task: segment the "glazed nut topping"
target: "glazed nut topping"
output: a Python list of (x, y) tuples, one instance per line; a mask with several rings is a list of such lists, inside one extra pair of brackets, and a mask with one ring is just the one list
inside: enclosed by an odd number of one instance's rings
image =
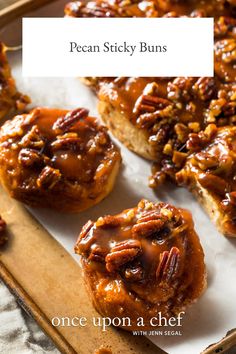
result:
[(235, 62), (236, 60), (236, 40), (234, 39), (229, 39), (225, 40), (222, 40), (217, 42), (215, 46), (216, 50), (216, 56), (221, 56), (223, 62), (229, 64), (227, 63)]
[(161, 110), (169, 105), (170, 103), (168, 100), (150, 95), (143, 95), (141, 96), (140, 96), (135, 105), (134, 109), (134, 113), (136, 113), (138, 114), (142, 112), (152, 113), (158, 110)]
[(51, 189), (59, 182), (61, 178), (61, 174), (59, 170), (51, 167), (50, 166), (46, 166), (42, 171), (39, 176), (37, 180), (37, 184), (39, 188)]
[(204, 78), (199, 78), (195, 84), (194, 85), (193, 90), (195, 90), (197, 95), (198, 95), (201, 100), (206, 101), (210, 100), (213, 96), (215, 92), (216, 89), (215, 80), (214, 78), (202, 77)]
[(40, 150), (45, 146), (45, 142), (41, 134), (40, 133), (38, 128), (37, 125), (34, 125), (28, 133), (24, 135), (19, 144), (23, 147), (26, 148), (32, 148)]
[[(236, 211), (235, 194), (236, 187), (235, 183), (236, 167), (236, 127), (230, 126), (219, 128), (213, 125), (211, 131), (215, 134), (209, 134), (204, 132), (200, 135), (194, 136), (194, 139), (200, 139), (199, 146), (201, 145), (202, 147), (201, 151), (191, 145), (192, 152), (187, 159), (185, 166), (177, 174), (177, 182), (181, 185), (187, 186), (192, 190), (197, 187), (203, 189), (202, 193), (206, 192), (212, 199), (213, 197), (214, 204), (220, 214), (219, 223), (220, 221), (222, 226), (227, 224), (229, 226), (224, 226), (223, 233), (228, 236), (234, 236), (236, 231), (235, 221)], [(193, 140), (189, 142), (193, 145)]]
[(120, 267), (129, 262), (135, 259), (142, 251), (140, 242), (136, 240), (129, 240), (119, 243), (110, 250), (110, 253), (108, 253), (105, 259), (106, 265), (106, 269), (110, 272), (116, 271), (121, 268)]
[(43, 162), (43, 156), (37, 151), (32, 149), (26, 148), (22, 149), (21, 150), (18, 157), (18, 159), (19, 163), (23, 165), (25, 167), (31, 167), (35, 165), (41, 165)]
[(74, 133), (70, 132), (72, 133), (67, 133), (61, 136), (57, 136), (57, 140), (54, 141), (51, 145), (53, 151), (72, 149), (77, 150), (75, 149), (80, 149), (82, 143), (81, 138), (79, 138), (77, 133)]
[(61, 117), (54, 123), (53, 128), (56, 131), (61, 131), (65, 132), (67, 131), (75, 124), (80, 120), (87, 117), (89, 112), (87, 109), (83, 108), (79, 108), (69, 112), (65, 115)]
[[(139, 223), (133, 226), (132, 231), (132, 235), (134, 238), (139, 237), (148, 237), (153, 235), (153, 233), (158, 232), (162, 229), (165, 224), (165, 220), (161, 219), (159, 219), (140, 222), (140, 220), (139, 219)], [(147, 220), (150, 217), (146, 217)]]
[(160, 261), (156, 271), (156, 276), (158, 280), (159, 281), (168, 283), (171, 279), (172, 281), (177, 274), (179, 265), (180, 252), (178, 248), (176, 247), (172, 247), (170, 251), (164, 251), (164, 252), (160, 254)]

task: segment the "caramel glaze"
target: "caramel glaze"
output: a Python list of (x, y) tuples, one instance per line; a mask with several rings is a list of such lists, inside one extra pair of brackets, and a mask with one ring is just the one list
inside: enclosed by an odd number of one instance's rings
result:
[(15, 82), (11, 75), (11, 70), (7, 60), (6, 53), (7, 49), (0, 41), (0, 120), (6, 116), (10, 112), (15, 110), (20, 111), (24, 110), (26, 106), (30, 101), (29, 97), (18, 92), (16, 88)]
[(199, 298), (205, 287), (206, 282), (205, 275), (204, 254), (197, 235), (194, 230), (191, 214), (185, 210), (176, 208), (171, 205), (164, 203), (154, 204), (146, 200), (141, 200), (137, 207), (126, 210), (117, 215), (101, 217), (95, 222), (90, 221), (83, 227), (74, 251), (82, 256), (82, 263), (85, 279), (92, 296), (95, 307), (102, 315), (112, 318), (119, 317), (130, 317), (133, 326), (124, 328), (130, 330), (139, 329), (136, 325), (137, 317), (144, 317), (145, 329), (151, 329), (150, 320), (160, 312), (166, 317), (175, 316), (187, 306)]
[(183, 165), (188, 154), (186, 143), (189, 133), (198, 132), (209, 124), (214, 123), (218, 126), (224, 126), (228, 124), (235, 124), (236, 116), (236, 7), (235, 1), (216, 0), (200, 1), (195, 0), (183, 1), (122, 1), (72, 2), (67, 5), (65, 10), (66, 16), (89, 17), (110, 17), (114, 16), (125, 17), (157, 17), (161, 16), (174, 17), (183, 16), (200, 17), (213, 16), (215, 20), (215, 78), (143, 78), (139, 77), (133, 78), (91, 78), (90, 84), (97, 90), (100, 100), (106, 102), (127, 118), (140, 129), (146, 130), (153, 153), (151, 157), (155, 162), (150, 185), (155, 187), (164, 181), (166, 177), (175, 180), (175, 174)]
[[(201, 199), (203, 197), (202, 192), (205, 188), (216, 205), (215, 215), (217, 216), (217, 209), (222, 216), (217, 220), (219, 228), (223, 231), (226, 236), (236, 236), (236, 182), (236, 127), (226, 127), (218, 128), (214, 125), (209, 125), (204, 132), (197, 134), (191, 134), (187, 144), (191, 152), (184, 167), (176, 176), (178, 183), (189, 187), (189, 189)], [(213, 204), (211, 204), (211, 209), (215, 209)]]
[(100, 126), (95, 118), (89, 117), (86, 109), (79, 108), (73, 111), (45, 108), (36, 108), (28, 114), (18, 115), (12, 120), (5, 123), (2, 127), (0, 133), (0, 179), (12, 196), (30, 205), (53, 208), (64, 211), (80, 211), (96, 203), (104, 191), (115, 166), (119, 165), (121, 159), (119, 151), (112, 143), (104, 126)]

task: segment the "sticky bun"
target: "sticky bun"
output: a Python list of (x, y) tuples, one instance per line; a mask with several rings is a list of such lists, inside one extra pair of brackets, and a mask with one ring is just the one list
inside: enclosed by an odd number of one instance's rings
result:
[(13, 197), (29, 205), (41, 207), (48, 207), (67, 212), (78, 212), (93, 206), (110, 193), (116, 179), (121, 159), (119, 151), (111, 141), (104, 126), (99, 125), (96, 119), (88, 116), (88, 110), (80, 108), (71, 111), (47, 108), (36, 108), (28, 114), (18, 115), (12, 120), (5, 123), (2, 127), (0, 133), (0, 180)]
[(9, 114), (15, 111), (23, 111), (28, 103), (30, 103), (29, 97), (18, 92), (16, 88), (15, 82), (11, 74), (11, 70), (9, 64), (7, 60), (6, 53), (7, 49), (5, 45), (0, 41), (0, 84), (1, 82), (0, 91), (0, 120), (5, 117)]
[[(80, 254), (84, 277), (95, 307), (101, 315), (108, 317), (112, 319), (126, 317), (130, 318), (131, 324), (122, 327), (128, 330), (152, 328), (150, 321), (159, 313), (166, 318), (176, 316), (188, 306), (199, 298), (206, 286), (206, 275), (203, 251), (198, 237), (195, 231), (191, 215), (188, 211), (163, 203), (154, 204), (146, 200), (142, 200), (135, 208), (125, 210), (119, 214), (114, 216), (109, 215), (99, 218), (96, 222), (88, 221), (82, 229), (75, 248), (75, 253)], [(141, 316), (144, 320), (144, 327), (137, 327), (137, 320)]]
[(226, 236), (236, 236), (236, 145), (236, 127), (230, 127), (230, 126), (218, 128), (212, 124), (207, 127), (204, 132), (190, 134), (187, 146), (192, 153), (188, 158), (186, 163), (182, 170), (176, 174), (177, 182), (181, 185), (187, 186), (191, 191), (199, 200), (205, 208), (212, 219), (218, 227), (221, 232)]
[(79, 17), (176, 17), (184, 16), (197, 17), (214, 17), (215, 21), (214, 29), (215, 39), (215, 77), (192, 78), (188, 77), (163, 78), (151, 77), (147, 78), (139, 77), (98, 78), (94, 77), (83, 80), (98, 93), (99, 101), (98, 109), (103, 120), (115, 136), (130, 149), (142, 156), (154, 162), (150, 186), (155, 187), (164, 182), (166, 178), (175, 181), (175, 175), (183, 166), (189, 153), (186, 146), (189, 134), (201, 132), (208, 124), (214, 123), (218, 126), (234, 125), (236, 112), (236, 21), (235, 17), (236, 9), (236, 1), (218, 0), (220, 1), (208, 0), (199, 1), (195, 0), (143, 1), (120, 1), (99, 0), (95, 1), (75, 1), (68, 4), (65, 9), (66, 16)]

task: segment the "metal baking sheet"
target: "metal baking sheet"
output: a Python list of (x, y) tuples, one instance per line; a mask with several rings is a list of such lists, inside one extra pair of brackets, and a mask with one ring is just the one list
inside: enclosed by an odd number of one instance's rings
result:
[[(181, 334), (168, 336), (162, 335), (152, 336), (151, 340), (159, 347), (171, 354), (198, 354), (211, 344), (217, 342), (223, 338), (229, 330), (236, 327), (236, 313), (234, 280), (236, 276), (236, 239), (226, 239), (219, 233), (191, 194), (186, 190), (169, 185), (156, 192), (150, 189), (147, 182), (150, 171), (150, 163), (131, 152), (117, 142), (120, 147), (123, 158), (123, 164), (113, 192), (103, 202), (87, 211), (77, 215), (64, 215), (48, 210), (29, 209), (35, 216), (78, 262), (80, 257), (74, 255), (73, 248), (79, 232), (83, 224), (89, 219), (96, 220), (100, 215), (116, 213), (126, 208), (134, 206), (142, 198), (147, 198), (153, 201), (166, 201), (180, 207), (187, 208), (192, 212), (195, 225), (204, 249), (208, 275), (208, 287), (205, 293), (198, 302), (188, 309), (184, 318), (183, 325), (180, 330)], [(91, 115), (98, 115), (96, 108), (96, 99), (92, 92), (76, 78), (58, 78), (33, 79), (23, 78), (21, 74), (21, 52), (10, 53), (10, 60), (17, 83), (20, 90), (30, 95), (34, 106), (46, 106), (62, 108), (74, 108), (83, 106), (89, 108)], [(43, 14), (49, 16), (57, 14), (61, 16), (61, 10), (66, 1), (59, 1), (43, 10)]]

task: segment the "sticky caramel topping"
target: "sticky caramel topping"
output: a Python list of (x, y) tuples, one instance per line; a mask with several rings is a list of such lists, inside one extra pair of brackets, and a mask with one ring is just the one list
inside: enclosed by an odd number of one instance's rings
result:
[(202, 17), (209, 16), (229, 15), (235, 10), (233, 1), (221, 0), (216, 1), (214, 0), (207, 0), (199, 2), (199, 0), (190, 0), (186, 1), (166, 0), (157, 1), (153, 0), (148, 1), (130, 0), (125, 1), (119, 0), (100, 0), (96, 1), (73, 1), (68, 3), (65, 8), (65, 13), (67, 16), (80, 17), (150, 17), (173, 16), (181, 16), (185, 15), (190, 16), (197, 16), (201, 15)]
[(29, 97), (24, 95), (18, 92), (16, 88), (14, 79), (12, 78), (11, 73), (10, 67), (7, 60), (6, 53), (6, 47), (0, 41), (0, 120), (8, 113), (12, 110), (22, 111), (30, 101)]
[(137, 298), (151, 304), (163, 303), (169, 302), (169, 312), (182, 303), (195, 299), (201, 294), (205, 278), (203, 254), (198, 238), (194, 231), (191, 215), (186, 211), (164, 203), (154, 204), (143, 199), (136, 208), (125, 210), (119, 215), (100, 217), (95, 223), (90, 221), (83, 227), (75, 248), (76, 253), (81, 254), (87, 268), (97, 273), (99, 278), (109, 278), (125, 287), (127, 292), (132, 292)]
[(217, 204), (219, 209), (224, 216), (221, 222), (224, 226), (226, 230), (225, 234), (235, 234), (236, 230), (236, 182), (235, 178), (236, 174), (236, 127), (226, 127), (218, 128), (214, 125), (209, 125), (204, 132), (200, 132), (199, 134), (191, 134), (187, 144), (189, 149), (192, 153), (188, 158), (186, 164), (182, 170), (176, 174), (177, 182), (181, 185), (187, 185), (191, 190), (196, 189), (196, 182), (199, 183), (202, 188), (206, 188), (208, 192), (214, 199)]
[(1, 129), (0, 138), (0, 160), (4, 177), (3, 182), (8, 184), (9, 189), (16, 189), (27, 192), (45, 191), (61, 192), (64, 196), (67, 194), (79, 200), (79, 194), (82, 198), (89, 188), (95, 187), (94, 195), (89, 198), (95, 198), (110, 172), (115, 162), (120, 160), (120, 155), (118, 150), (111, 141), (104, 126), (100, 126), (95, 118), (89, 117), (86, 109), (80, 108), (70, 111), (46, 108), (35, 108), (31, 113), (17, 116), (11, 121), (6, 122)]
[(68, 16), (123, 17), (177, 17), (181, 16), (202, 17), (215, 17), (215, 78), (143, 78), (139, 77), (133, 78), (92, 78), (91, 84), (97, 91), (100, 99), (111, 104), (114, 109), (123, 114), (135, 125), (148, 133), (150, 144), (153, 150), (152, 158), (155, 162), (153, 169), (153, 176), (150, 180), (150, 186), (155, 187), (169, 177), (175, 181), (175, 173), (183, 166), (189, 152), (186, 148), (186, 142), (190, 133), (198, 132), (203, 129), (209, 124), (213, 123), (219, 126), (234, 125), (236, 120), (236, 21), (235, 17), (236, 5), (234, 1), (222, 0), (218, 1), (208, 0), (200, 2), (196, 0), (182, 1), (121, 1), (73, 2), (68, 4), (65, 11)]

